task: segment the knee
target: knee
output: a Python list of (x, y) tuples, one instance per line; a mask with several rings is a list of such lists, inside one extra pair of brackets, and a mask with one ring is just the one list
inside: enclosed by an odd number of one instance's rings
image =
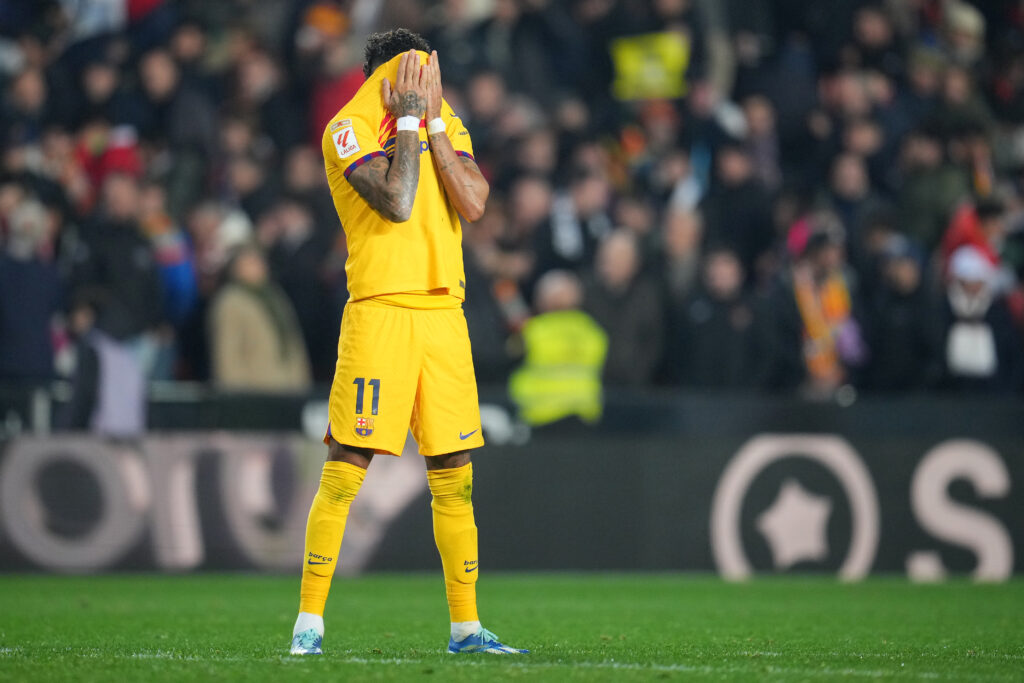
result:
[(328, 453), (327, 460), (335, 462), (345, 462), (366, 470), (372, 460), (374, 453), (373, 449), (357, 447), (342, 444), (332, 439), (328, 447)]
[(428, 471), (432, 470), (451, 469), (465, 466), (471, 462), (470, 451), (466, 450), (435, 456), (425, 456), (426, 467)]
[(434, 506), (444, 508), (456, 508), (472, 505), (473, 479), (471, 465), (467, 462), (465, 466), (461, 466), (428, 470), (427, 475), (429, 488), (431, 492)]
[(366, 466), (370, 461), (359, 454), (336, 450), (324, 465), (321, 475), (317, 497), (329, 503), (348, 505), (354, 499), (361, 487), (366, 475)]

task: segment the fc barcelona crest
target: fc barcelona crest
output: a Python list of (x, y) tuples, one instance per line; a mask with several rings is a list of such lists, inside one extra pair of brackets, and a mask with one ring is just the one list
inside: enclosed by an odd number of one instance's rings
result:
[(355, 425), (355, 433), (361, 437), (368, 437), (374, 432), (374, 422), (373, 418), (357, 417)]

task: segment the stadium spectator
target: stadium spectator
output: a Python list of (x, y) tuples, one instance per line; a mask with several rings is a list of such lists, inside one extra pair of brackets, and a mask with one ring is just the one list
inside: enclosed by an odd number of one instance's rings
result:
[(475, 143), (475, 149), (482, 158), (489, 160), (500, 150), (500, 119), (507, 101), (508, 94), (506, 83), (498, 72), (481, 68), (473, 74), (466, 86), (466, 124)]
[(153, 246), (143, 233), (140, 223), (141, 199), (138, 181), (130, 175), (113, 172), (103, 180), (101, 207), (84, 226), (74, 254), (72, 289), (74, 293), (93, 292), (96, 303), (96, 328), (112, 338), (135, 348), (145, 375), (165, 376), (168, 362), (164, 356), (166, 341), (162, 327), (166, 321), (162, 304), (163, 298), (160, 268), (155, 256)]
[(478, 64), (499, 72), (507, 83), (518, 89), (528, 92), (542, 101), (549, 102), (555, 87), (568, 81), (558, 76), (565, 75), (565, 62), (556, 46), (570, 46), (577, 42), (578, 31), (570, 24), (558, 3), (544, 2), (522, 3), (511, 0), (497, 0), (491, 14), (475, 25), (467, 43), (476, 47)]
[(516, 404), (521, 417), (530, 424), (539, 426), (575, 415), (585, 421), (594, 421), (600, 417), (602, 409), (601, 375), (608, 348), (608, 337), (598, 324), (580, 308), (583, 302), (583, 289), (579, 279), (572, 272), (555, 270), (544, 275), (537, 284), (534, 308), (538, 311), (523, 327), (524, 360), (521, 366), (513, 372), (509, 384), (509, 395)]
[(254, 239), (252, 225), (243, 212), (215, 201), (210, 200), (199, 204), (189, 214), (186, 225), (189, 241), (193, 251), (198, 292), (198, 298), (191, 314), (178, 331), (179, 363), (180, 379), (210, 379), (210, 355), (208, 347), (209, 336), (207, 330), (209, 305), (222, 281), (224, 267), (233, 251)]
[(121, 125), (113, 126), (101, 119), (92, 119), (79, 130), (74, 151), (75, 163), (81, 167), (89, 181), (88, 192), (81, 193), (77, 207), (81, 215), (85, 216), (94, 211), (100, 199), (102, 188), (107, 177), (113, 174), (126, 174), (137, 178), (141, 175), (143, 168), (142, 156), (135, 131), (131, 126)]
[(869, 216), (881, 209), (881, 201), (872, 191), (866, 163), (861, 157), (852, 153), (842, 153), (835, 158), (832, 168), (827, 203), (829, 207), (840, 218), (846, 238), (846, 246), (855, 264), (859, 265), (863, 250), (863, 227)]
[(507, 215), (507, 226), (496, 238), (505, 254), (519, 256), (520, 266), (512, 268), (512, 272), (502, 273), (521, 280), (533, 266), (534, 257), (532, 248), (535, 235), (551, 214), (554, 193), (549, 181), (542, 176), (536, 175), (524, 175), (514, 181), (508, 192), (508, 207), (500, 213)]
[(323, 315), (330, 305), (329, 295), (322, 278), (321, 270), (325, 255), (330, 245), (317, 233), (312, 214), (305, 204), (290, 200), (283, 200), (264, 212), (257, 227), (257, 239), (265, 252), (273, 280), (279, 284), (294, 309), (317, 379), (326, 382), (333, 378), (337, 350), (333, 334), (333, 317)]
[(283, 154), (285, 150), (308, 139), (305, 120), (288, 90), (289, 86), (281, 67), (265, 49), (251, 45), (238, 60), (234, 102), (239, 112), (256, 119), (259, 130), (271, 140), (277, 153)]
[(146, 425), (146, 380), (143, 366), (132, 348), (107, 334), (96, 326), (98, 310), (102, 308), (104, 295), (98, 291), (81, 290), (75, 294), (69, 312), (68, 330), (74, 341), (74, 370), (71, 376), (71, 397), (58, 418), (58, 426), (64, 430), (86, 431), (117, 438), (130, 438), (142, 436)]
[(901, 78), (905, 72), (904, 49), (891, 19), (882, 7), (874, 4), (866, 4), (856, 11), (853, 27), (854, 50), (859, 62), (858, 66), (868, 70), (880, 72), (892, 78)]
[(188, 219), (188, 231), (195, 253), (200, 294), (205, 297), (210, 297), (219, 283), (220, 274), (233, 250), (253, 239), (253, 224), (243, 212), (214, 201), (208, 201), (195, 206)]
[[(1002, 202), (993, 198), (966, 204), (956, 211), (942, 240), (941, 253), (944, 271), (948, 271), (953, 254), (962, 247), (968, 246), (972, 247), (985, 257), (991, 265), (998, 267), (1001, 260), (1000, 251), (1006, 235), (1005, 208)], [(997, 281), (996, 286), (1003, 284)]]
[(507, 379), (511, 366), (513, 341), (509, 337), (509, 330), (520, 328), (530, 313), (514, 280), (506, 279), (492, 280), (482, 260), (497, 250), (484, 247), (472, 247), (468, 244), (463, 254), (467, 285), (466, 298), (463, 307), (470, 336), (473, 341), (473, 358), (475, 374), (479, 382), (501, 383)]
[[(844, 151), (862, 158), (865, 163), (871, 189), (883, 194), (891, 190), (893, 170), (892, 166), (895, 156), (892, 146), (887, 145), (885, 130), (879, 120), (872, 118), (860, 118), (846, 123), (842, 132), (842, 143)], [(885, 111), (878, 117), (883, 120), (898, 117), (898, 113), (893, 111), (893, 104), (890, 100)], [(892, 86), (887, 83), (887, 88)]]
[(327, 187), (319, 151), (304, 145), (289, 148), (286, 156), (284, 166), (283, 192), (286, 196), (303, 205), (311, 212), (315, 223), (315, 231), (319, 239), (331, 242), (337, 233), (337, 215)]
[(271, 281), (267, 264), (259, 248), (254, 246), (243, 246), (235, 254), (227, 268), (229, 281), (217, 294), (210, 307), (208, 323), (210, 338), (212, 380), (219, 388), (235, 391), (279, 392), (299, 392), (309, 388), (311, 381), (310, 364), (296, 315), (286, 295)]
[(226, 171), (226, 200), (241, 209), (250, 221), (256, 221), (264, 213), (270, 210), (279, 195), (279, 188), (271, 168), (268, 164), (269, 158), (262, 158), (255, 153), (250, 152), (237, 156), (229, 161)]
[(648, 179), (650, 190), (656, 200), (666, 201), (668, 210), (677, 211), (690, 211), (697, 208), (706, 191), (706, 184), (699, 178), (696, 170), (691, 162), (691, 158), (685, 149), (672, 149), (661, 156)]
[(604, 382), (610, 386), (643, 386), (652, 383), (661, 357), (663, 342), (663, 309), (657, 287), (641, 270), (640, 254), (636, 239), (630, 232), (620, 228), (611, 233), (599, 246), (593, 271), (586, 283), (583, 307), (608, 333), (608, 355), (604, 370)]
[(11, 380), (47, 380), (54, 375), (53, 325), (61, 303), (62, 285), (54, 257), (55, 219), (38, 200), (25, 194), (20, 186), (8, 184), (0, 187), (0, 221), (7, 233), (0, 252), (0, 378)]
[(770, 302), (773, 320), (769, 324), (770, 361), (767, 376), (769, 387), (797, 390), (810, 399), (828, 399), (842, 386), (855, 381), (855, 373), (868, 359), (859, 316), (854, 310), (857, 303), (854, 279), (845, 261), (843, 236), (833, 216), (819, 214), (813, 218), (815, 226), (806, 243), (772, 293)]
[(58, 209), (62, 215), (62, 223), (89, 212), (95, 197), (95, 192), (88, 175), (76, 152), (74, 139), (66, 130), (59, 127), (51, 127), (45, 132), (38, 149), (37, 162), (27, 178), (28, 182), (35, 187), (47, 204)]
[(132, 103), (122, 84), (122, 74), (116, 62), (101, 55), (87, 63), (82, 70), (79, 79), (79, 92), (76, 97), (73, 113), (68, 114), (72, 128), (79, 128), (88, 122), (97, 119), (112, 122), (121, 122), (131, 111)]
[(550, 128), (541, 126), (527, 132), (522, 137), (516, 146), (516, 154), (510, 171), (516, 175), (525, 174), (532, 174), (543, 177), (552, 177), (556, 169), (558, 151), (556, 133)]
[(216, 117), (214, 109), (203, 94), (188, 84), (182, 77), (179, 67), (166, 49), (158, 48), (143, 55), (139, 64), (139, 73), (141, 88), (133, 107), (133, 114), (128, 121), (147, 144), (155, 147), (153, 151), (167, 155), (168, 167), (164, 170), (168, 201), (172, 215), (178, 217), (201, 196), (209, 164), (216, 150)]
[(697, 280), (700, 267), (701, 253), (700, 249), (703, 236), (703, 221), (699, 211), (670, 208), (664, 222), (660, 255), (655, 267), (667, 305), (674, 309), (680, 307), (690, 294)]
[(923, 253), (902, 235), (890, 235), (879, 256), (878, 275), (879, 281), (873, 288), (865, 311), (871, 354), (864, 384), (865, 388), (880, 392), (907, 392), (924, 390), (935, 382), (935, 365), (937, 361), (934, 336), (935, 319), (934, 302), (930, 299), (923, 272)]
[(579, 169), (573, 178), (567, 191), (555, 194), (548, 219), (535, 233), (536, 271), (537, 275), (556, 269), (579, 270), (593, 263), (598, 243), (612, 231), (613, 225), (609, 214), (611, 195), (611, 188), (607, 179), (599, 171)]
[(953, 0), (944, 7), (942, 14), (944, 21), (942, 37), (942, 46), (952, 62), (961, 66), (968, 67), (974, 66), (982, 59), (984, 52), (984, 41), (986, 29), (984, 15), (973, 5), (962, 0)]
[(941, 388), (963, 392), (1005, 393), (1018, 388), (1023, 371), (1021, 337), (1014, 325), (1008, 307), (998, 288), (998, 272), (985, 253), (973, 246), (962, 246), (951, 255), (949, 266), (949, 277), (943, 309), (941, 347), (944, 361)]
[(139, 215), (141, 231), (149, 238), (160, 271), (163, 296), (163, 306), (168, 322), (179, 328), (188, 318), (197, 304), (198, 286), (194, 259), (183, 228), (169, 215), (166, 204), (166, 194), (162, 184), (150, 182), (142, 188)]
[(732, 250), (710, 248), (702, 265), (701, 288), (669, 314), (676, 318), (674, 336), (668, 339), (669, 375), (675, 383), (701, 388), (734, 389), (757, 386), (762, 371), (759, 366), (761, 344), (758, 315), (753, 302), (744, 290), (744, 272), (737, 256)]
[(27, 68), (13, 78), (10, 82), (0, 109), (2, 125), (3, 140), (7, 143), (25, 143), (38, 141), (42, 136), (44, 127), (53, 121), (54, 113), (49, 111), (48, 102), (49, 91), (45, 76), (41, 69)]
[(770, 191), (778, 190), (782, 181), (779, 144), (774, 107), (768, 99), (762, 95), (751, 95), (743, 101), (743, 108), (747, 129), (746, 141), (745, 145), (753, 166), (753, 177), (765, 188)]
[(939, 104), (931, 118), (939, 132), (950, 138), (964, 131), (980, 131), (987, 134), (992, 126), (992, 117), (987, 105), (975, 91), (973, 80), (968, 70), (955, 64), (947, 67), (944, 76)]
[(932, 131), (919, 127), (907, 136), (902, 145), (901, 164), (903, 176), (897, 199), (900, 229), (930, 250), (938, 244), (954, 209), (969, 193), (968, 179), (961, 169), (954, 167), (945, 160), (941, 138)]
[(482, 59), (481, 51), (486, 48), (474, 37), (474, 30), (482, 19), (480, 8), (464, 2), (442, 2), (434, 10), (433, 15), (427, 19), (431, 26), (423, 34), (433, 49), (438, 50), (439, 54), (449, 55), (445, 65), (445, 77), (447, 82), (462, 87), (474, 76), (474, 70), (479, 69)]
[(909, 130), (904, 126), (923, 121), (937, 105), (942, 82), (942, 75), (946, 62), (944, 56), (933, 47), (918, 45), (909, 50), (908, 72), (905, 85), (896, 96), (896, 102), (903, 115), (902, 126), (888, 131), (889, 138), (894, 140)]
[(772, 245), (771, 208), (768, 192), (754, 176), (752, 161), (747, 151), (740, 145), (731, 142), (720, 146), (715, 164), (715, 182), (701, 206), (704, 217), (706, 239), (711, 243), (724, 245), (735, 251), (740, 258), (746, 272), (753, 272), (756, 260)]
[(184, 88), (198, 92), (209, 101), (214, 101), (223, 86), (222, 79), (210, 68), (209, 59), (211, 45), (206, 29), (202, 23), (193, 18), (185, 17), (174, 31), (170, 39), (168, 47), (179, 69)]

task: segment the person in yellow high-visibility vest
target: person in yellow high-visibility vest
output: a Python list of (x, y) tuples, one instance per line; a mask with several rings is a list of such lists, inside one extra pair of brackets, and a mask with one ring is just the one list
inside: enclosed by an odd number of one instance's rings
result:
[(591, 316), (579, 309), (582, 299), (582, 287), (577, 277), (566, 271), (550, 271), (538, 281), (535, 298), (538, 314), (526, 323), (522, 332), (525, 351), (524, 363), (510, 376), (509, 394), (518, 407), (521, 419), (536, 427), (574, 415), (588, 422), (599, 420), (602, 410), (602, 390), (601, 377), (608, 346), (608, 336)]

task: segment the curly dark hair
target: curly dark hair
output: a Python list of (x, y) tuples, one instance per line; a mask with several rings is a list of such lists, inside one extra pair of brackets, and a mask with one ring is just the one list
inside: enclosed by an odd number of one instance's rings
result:
[(405, 28), (398, 28), (390, 31), (373, 33), (368, 37), (364, 54), (364, 76), (369, 77), (377, 67), (385, 63), (395, 56), (412, 49), (430, 52), (429, 44), (423, 37)]

